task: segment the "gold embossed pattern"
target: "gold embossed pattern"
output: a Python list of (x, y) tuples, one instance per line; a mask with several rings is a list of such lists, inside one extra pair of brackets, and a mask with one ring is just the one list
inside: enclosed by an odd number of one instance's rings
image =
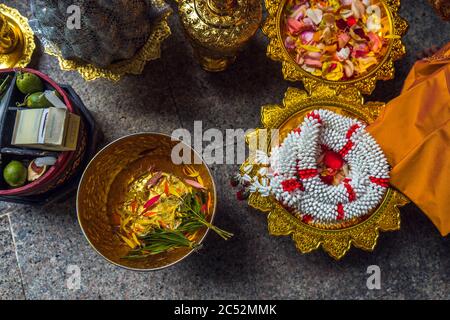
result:
[(232, 10), (226, 11), (220, 13), (213, 10), (211, 7), (214, 1), (210, 0), (178, 0), (178, 5), (179, 15), (186, 34), (194, 49), (195, 53), (203, 68), (209, 71), (221, 71), (227, 68), (235, 59), (238, 52), (248, 41), (255, 33), (259, 27), (262, 19), (262, 5), (260, 0), (237, 0), (233, 3)]
[(378, 80), (388, 80), (394, 78), (394, 62), (405, 55), (406, 49), (402, 43), (401, 38), (406, 32), (408, 28), (408, 23), (397, 14), (400, 6), (400, 0), (380, 0), (388, 14), (391, 33), (395, 37), (390, 42), (390, 47), (384, 58), (377, 67), (373, 69), (365, 75), (350, 81), (330, 81), (314, 76), (300, 67), (289, 54), (285, 48), (282, 40), (281, 31), (281, 20), (286, 0), (266, 0), (266, 7), (268, 12), (268, 16), (264, 24), (262, 29), (270, 41), (267, 50), (267, 56), (276, 61), (282, 62), (282, 72), (285, 79), (291, 81), (302, 81), (306, 89), (311, 92), (318, 86), (325, 84), (340, 91), (350, 87), (354, 87), (364, 94), (369, 94), (373, 91)]
[[(248, 201), (249, 205), (263, 212), (268, 212), (268, 230), (271, 235), (282, 236), (291, 236), (296, 246), (301, 253), (307, 253), (322, 247), (331, 256), (336, 259), (342, 258), (350, 248), (352, 244), (356, 247), (370, 251), (375, 248), (380, 231), (398, 230), (400, 226), (400, 214), (399, 207), (409, 202), (407, 198), (396, 190), (390, 188), (379, 206), (366, 218), (344, 226), (323, 227), (306, 224), (297, 218), (296, 214), (288, 211), (272, 197), (263, 197), (256, 193), (251, 194)], [(289, 88), (281, 105), (277, 104), (263, 106), (261, 113), (262, 122), (264, 129), (279, 129), (280, 140), (303, 120), (306, 113), (319, 108), (325, 108), (346, 116), (355, 117), (366, 123), (372, 123), (384, 107), (383, 103), (372, 102), (365, 104), (360, 94), (356, 88), (348, 88), (337, 94), (336, 89), (326, 86), (317, 87), (311, 94), (299, 89)], [(265, 152), (270, 151), (270, 142), (251, 144), (249, 142), (259, 138), (258, 129), (248, 134), (246, 141), (251, 145), (267, 146)], [(250, 157), (243, 165), (242, 169), (251, 161)], [(254, 165), (255, 172), (259, 169), (258, 165)], [(270, 136), (265, 139), (270, 140)]]
[(218, 15), (208, 8), (208, 1), (186, 0), (179, 0), (179, 10), (184, 13), (181, 15), (184, 26), (189, 26), (186, 30), (190, 37), (199, 43), (213, 50), (225, 50), (234, 51), (242, 46), (256, 31), (261, 20), (261, 11), (250, 9), (260, 6), (259, 0), (237, 0), (237, 6), (233, 11), (231, 15)]

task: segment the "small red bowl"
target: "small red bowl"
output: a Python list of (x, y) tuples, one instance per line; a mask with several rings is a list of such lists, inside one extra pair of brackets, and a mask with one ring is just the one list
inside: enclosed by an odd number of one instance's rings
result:
[[(75, 151), (67, 151), (65, 152), (60, 152), (55, 164), (49, 168), (47, 172), (37, 180), (29, 183), (21, 187), (9, 189), (0, 190), (0, 195), (15, 196), (26, 196), (38, 194), (48, 191), (53, 185), (57, 185), (61, 175), (65, 172), (67, 165), (71, 162), (75, 155)], [(46, 75), (36, 70), (27, 68), (16, 68), (12, 69), (4, 69), (0, 70), (0, 74), (3, 73), (22, 71), (32, 73), (38, 76), (51, 87), (57, 91), (61, 96), (70, 112), (74, 112), (74, 109), (64, 90), (63, 90), (52, 80)]]

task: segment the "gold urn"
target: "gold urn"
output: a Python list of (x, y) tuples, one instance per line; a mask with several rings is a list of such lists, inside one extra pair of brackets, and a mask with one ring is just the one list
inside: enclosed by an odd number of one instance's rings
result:
[(0, 4), (0, 68), (2, 69), (27, 66), (31, 59), (32, 54), (35, 48), (34, 35), (28, 23), (28, 20), (20, 14), (18, 10), (9, 7), (3, 4)]
[(260, 0), (178, 0), (179, 6), (179, 14), (187, 36), (193, 46), (194, 52), (201, 65), (205, 70), (215, 72), (225, 70), (229, 65), (235, 61), (238, 52), (248, 41), (255, 33), (259, 27), (262, 19), (262, 5)]

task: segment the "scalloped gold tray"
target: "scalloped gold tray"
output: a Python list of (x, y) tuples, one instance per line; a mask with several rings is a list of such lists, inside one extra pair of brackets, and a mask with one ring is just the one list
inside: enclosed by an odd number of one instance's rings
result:
[[(55, 48), (45, 47), (45, 52), (50, 55), (57, 57), (59, 62), (60, 68), (65, 71), (78, 71), (86, 81), (91, 81), (100, 78), (105, 78), (114, 81), (118, 81), (126, 74), (132, 74), (137, 75), (142, 73), (147, 62), (151, 60), (155, 60), (161, 58), (161, 43), (172, 34), (168, 22), (168, 17), (172, 14), (172, 10), (168, 8), (156, 21), (145, 45), (136, 53), (134, 57), (128, 60), (117, 62), (106, 68), (101, 68), (91, 64), (83, 63), (72, 60), (67, 60), (63, 58), (60, 51)], [(165, 4), (164, 0), (152, 0), (153, 4), (162, 8)]]
[[(379, 206), (364, 219), (332, 229), (308, 224), (301, 221), (295, 214), (288, 211), (272, 197), (263, 197), (256, 193), (251, 194), (248, 200), (249, 205), (264, 212), (268, 212), (268, 228), (269, 234), (277, 236), (285, 236), (290, 235), (301, 253), (308, 253), (322, 246), (329, 255), (336, 259), (342, 258), (350, 248), (352, 244), (356, 247), (369, 251), (375, 248), (380, 231), (391, 231), (400, 229), (400, 214), (399, 207), (409, 202), (407, 198), (396, 190), (389, 188)], [(305, 114), (315, 109), (321, 108), (328, 109), (340, 114), (356, 118), (368, 124), (374, 121), (385, 105), (377, 102), (370, 102), (365, 105), (361, 94), (354, 88), (347, 88), (339, 94), (334, 90), (326, 86), (317, 87), (310, 95), (302, 89), (288, 88), (282, 105), (277, 104), (262, 106), (261, 116), (263, 129), (278, 129), (280, 141), (289, 132), (303, 121)], [(241, 171), (247, 164), (252, 163), (254, 172), (259, 169), (258, 165), (253, 164), (252, 157), (256, 145), (265, 152), (270, 152), (270, 134), (264, 139), (268, 141), (258, 141), (260, 128), (247, 135), (246, 140), (250, 148), (250, 156), (242, 166)]]
[(19, 11), (13, 8), (11, 8), (3, 4), (0, 4), (0, 12), (5, 16), (7, 21), (18, 38), (17, 44), (15, 48), (12, 52), (5, 54), (0, 54), (0, 69), (11, 68), (18, 68), (25, 67), (30, 63), (35, 47), (34, 34), (28, 23), (28, 19), (21, 15)]
[(262, 30), (270, 40), (267, 50), (267, 56), (273, 60), (282, 62), (282, 71), (285, 79), (291, 81), (302, 81), (307, 91), (312, 92), (314, 88), (325, 84), (340, 91), (350, 87), (354, 87), (364, 94), (370, 94), (374, 90), (377, 80), (388, 80), (394, 77), (394, 62), (404, 56), (406, 52), (404, 45), (402, 43), (401, 38), (406, 32), (408, 28), (408, 23), (397, 14), (400, 6), (400, 0), (380, 0), (387, 14), (390, 26), (391, 34), (398, 38), (390, 39), (389, 48), (383, 59), (378, 65), (363, 76), (347, 81), (331, 81), (315, 76), (304, 70), (297, 64), (289, 54), (284, 46), (282, 38), (281, 21), (282, 14), (287, 0), (265, 0), (268, 16), (263, 26)]

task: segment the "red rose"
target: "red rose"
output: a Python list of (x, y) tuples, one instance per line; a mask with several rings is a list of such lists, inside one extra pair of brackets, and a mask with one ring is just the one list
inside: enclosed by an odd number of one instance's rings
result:
[(332, 151), (326, 151), (324, 155), (323, 161), (326, 167), (329, 168), (336, 170), (337, 170), (341, 169), (344, 164), (344, 161), (342, 157), (339, 153)]

